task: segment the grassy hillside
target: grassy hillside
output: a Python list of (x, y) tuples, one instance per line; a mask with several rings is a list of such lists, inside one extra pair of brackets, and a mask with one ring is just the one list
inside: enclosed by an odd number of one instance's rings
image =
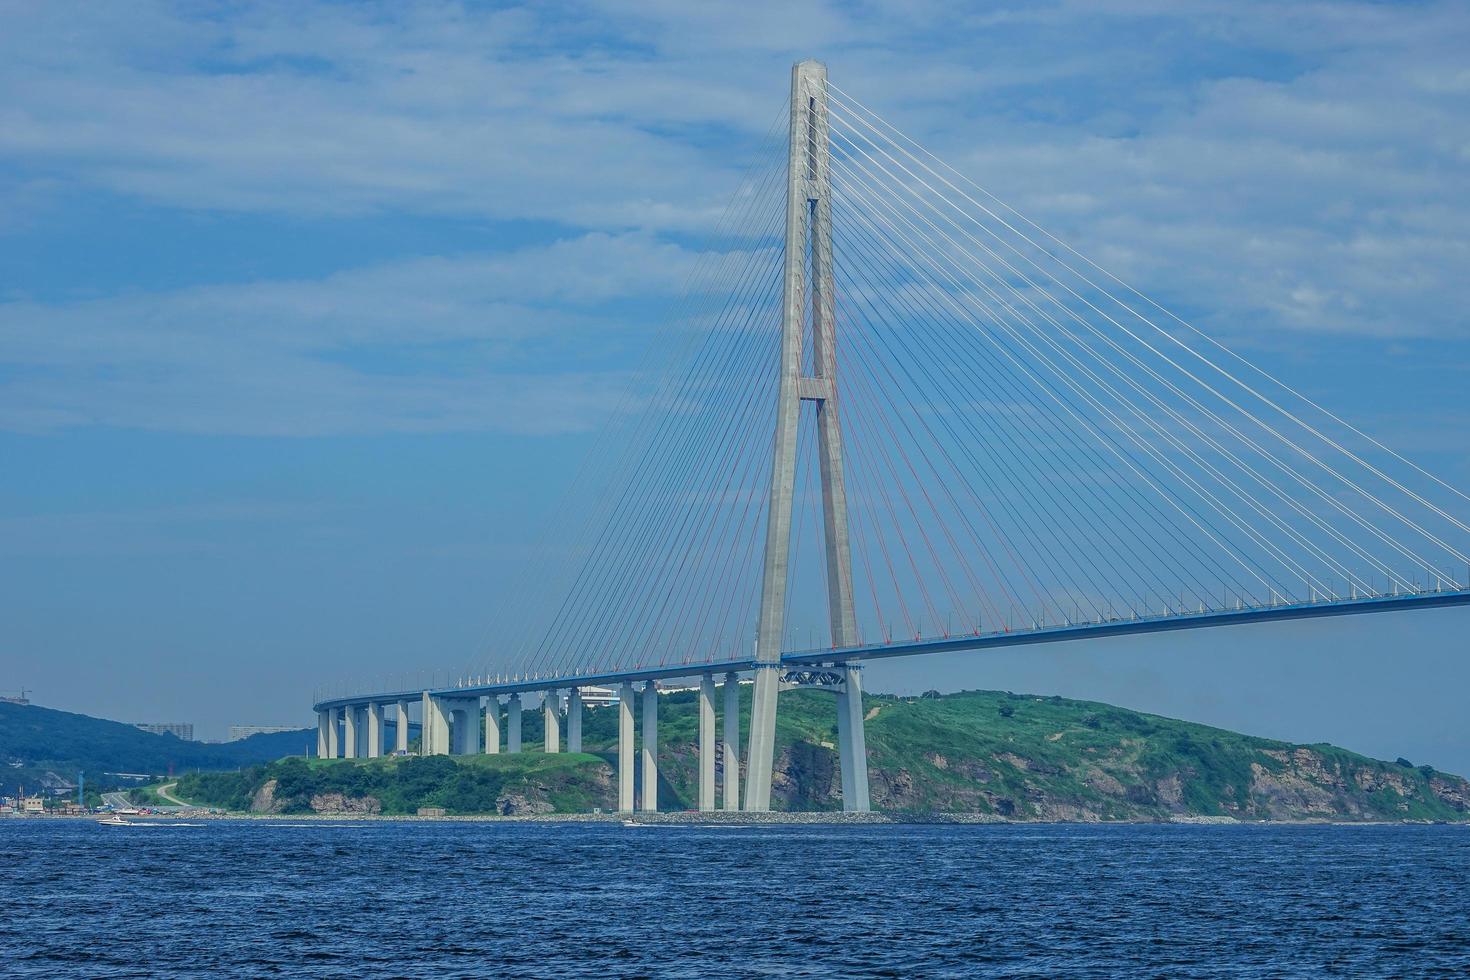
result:
[[(873, 808), (898, 813), (977, 813), (1024, 820), (1150, 820), (1227, 816), (1241, 819), (1464, 820), (1470, 807), (1470, 785), (1462, 778), (1424, 767), (1375, 760), (1332, 746), (1283, 743), (1092, 702), (994, 692), (964, 692), (935, 698), (907, 699), (878, 695), (864, 699)], [(178, 794), (198, 802), (243, 809), (333, 812), (357, 809), (406, 814), (421, 806), (443, 806), (452, 813), (578, 811), (614, 806), (612, 777), (617, 708), (599, 708), (585, 714), (584, 754), (548, 756), (536, 750), (512, 756), (394, 760), (292, 760), (235, 774), (204, 775), (181, 781)], [(786, 810), (835, 810), (841, 807), (833, 698), (801, 691), (782, 694), (772, 807)], [(697, 722), (694, 692), (680, 692), (660, 697), (660, 809), (690, 809), (696, 802)], [(538, 749), (542, 738), (540, 711), (526, 710), (523, 731), (526, 748)], [(743, 692), (743, 731), (748, 731), (749, 687)]]
[(491, 756), (317, 760), (293, 758), (236, 772), (195, 773), (182, 777), (172, 795), (189, 802), (235, 810), (271, 813), (350, 813), (415, 814), (420, 807), (441, 807), (451, 814), (589, 812), (595, 807), (615, 808), (612, 768), (594, 755), (524, 753)]
[(7, 790), (14, 783), (33, 785), (47, 770), (73, 780), (78, 769), (86, 772), (89, 784), (101, 787), (110, 783), (105, 774), (119, 772), (160, 774), (198, 769), (230, 769), (315, 749), (315, 730), (259, 735), (232, 743), (212, 744), (183, 741), (171, 735), (158, 735), (141, 731), (131, 725), (32, 705), (0, 704), (0, 762), (6, 766), (0, 773)]

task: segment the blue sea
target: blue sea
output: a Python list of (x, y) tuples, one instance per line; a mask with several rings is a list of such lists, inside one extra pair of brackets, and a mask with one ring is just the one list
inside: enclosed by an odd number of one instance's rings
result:
[(499, 823), (200, 821), (195, 826), (110, 828), (83, 821), (11, 819), (0, 823), (0, 969), (7, 976), (148, 977), (705, 977), (972, 977), (1410, 977), (1470, 975), (1470, 826), (776, 826), (743, 828)]

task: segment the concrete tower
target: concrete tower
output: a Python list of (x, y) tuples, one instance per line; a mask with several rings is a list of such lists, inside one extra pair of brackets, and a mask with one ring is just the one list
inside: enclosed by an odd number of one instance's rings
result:
[[(751, 811), (769, 810), (776, 714), (796, 468), (797, 434), (802, 401), (814, 402), (820, 469), (831, 637), (838, 648), (857, 645), (836, 378), (835, 323), (833, 304), (829, 134), (825, 64), (807, 60), (792, 67), (783, 288), (782, 330), (777, 417), (757, 642), (745, 808)], [(846, 810), (868, 810), (867, 777), (859, 691), (855, 713), (849, 706), (858, 673), (854, 669), (838, 714)], [(813, 375), (802, 374), (803, 321), (809, 292), (813, 327)], [(805, 280), (808, 258), (812, 272), (809, 291)]]

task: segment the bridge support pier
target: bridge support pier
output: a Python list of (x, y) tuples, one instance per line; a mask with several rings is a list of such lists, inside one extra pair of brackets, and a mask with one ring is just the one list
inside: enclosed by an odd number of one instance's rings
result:
[(769, 810), (770, 793), (774, 755), (775, 724), (779, 689), (780, 666), (778, 662), (755, 664), (744, 805), (745, 811), (764, 812)]
[(484, 707), (484, 718), (485, 736), (484, 753), (489, 754), (498, 754), (500, 750), (500, 742), (501, 738), (500, 705), (498, 697), (491, 696), (486, 699)]
[(632, 813), (634, 808), (634, 690), (631, 683), (623, 683), (620, 689), (618, 713), (618, 808), (621, 813)]
[(862, 669), (860, 665), (851, 664), (843, 666), (844, 684), (837, 697), (838, 740), (844, 808), (846, 812), (868, 812), (870, 808), (869, 786), (865, 742), (865, 717), (862, 698)]
[(446, 705), (446, 713), (452, 721), (453, 743), (451, 749), (452, 754), (467, 755), (480, 754), (480, 732), (481, 714), (479, 696), (470, 698), (457, 698), (449, 701)]
[(366, 758), (377, 758), (382, 755), (383, 739), (383, 719), (384, 705), (379, 702), (372, 702), (367, 705), (366, 712)]
[(583, 708), (580, 688), (572, 687), (569, 693), (567, 704), (567, 751), (573, 753), (582, 753), (582, 736)]
[(341, 725), (343, 721), (343, 708), (334, 708), (329, 711), (327, 758), (336, 758), (340, 755), (341, 735)]
[(449, 754), (450, 749), (449, 740), (450, 733), (448, 719), (444, 713), (442, 702), (425, 690), (422, 696), (421, 745), (420, 754), (424, 756)]
[(329, 734), (329, 726), (331, 722), (331, 712), (318, 710), (317, 715), (317, 745), (316, 754), (317, 758), (327, 758), (330, 743)]
[(344, 758), (357, 758), (360, 752), (358, 710), (357, 706), (349, 706), (344, 709)]
[(720, 751), (723, 755), (720, 765), (723, 775), (723, 781), (720, 785), (720, 802), (727, 811), (739, 810), (739, 674), (732, 672), (725, 675), (725, 717), (720, 718)]
[(737, 674), (731, 672), (726, 674), (723, 686), (722, 753), (722, 803), (724, 811), (740, 811), (740, 708), (739, 679)]
[(545, 753), (551, 754), (560, 753), (560, 696), (559, 692), (552, 690), (543, 693), (544, 745)]
[(650, 680), (645, 682), (642, 694), (642, 782), (641, 811), (648, 812), (657, 812), (658, 767), (657, 763), (658, 741), (657, 723), (658, 707), (657, 681)]
[(400, 699), (397, 703), (397, 720), (395, 732), (395, 752), (407, 753), (409, 745), (409, 716), (408, 711), (409, 703), (408, 699)]
[(512, 694), (509, 698), (507, 704), (507, 752), (512, 753), (519, 753), (522, 747), (521, 742), (521, 703), (519, 694)]
[(698, 695), (699, 739), (698, 754), (699, 764), (698, 809), (703, 812), (715, 811), (715, 766), (716, 756), (715, 733), (715, 685), (712, 675), (707, 673), (702, 676)]

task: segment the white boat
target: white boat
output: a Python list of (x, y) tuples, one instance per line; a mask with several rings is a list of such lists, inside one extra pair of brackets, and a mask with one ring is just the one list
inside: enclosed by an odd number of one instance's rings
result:
[(135, 826), (132, 822), (125, 820), (120, 816), (116, 814), (111, 814), (98, 821), (98, 824), (104, 826)]

